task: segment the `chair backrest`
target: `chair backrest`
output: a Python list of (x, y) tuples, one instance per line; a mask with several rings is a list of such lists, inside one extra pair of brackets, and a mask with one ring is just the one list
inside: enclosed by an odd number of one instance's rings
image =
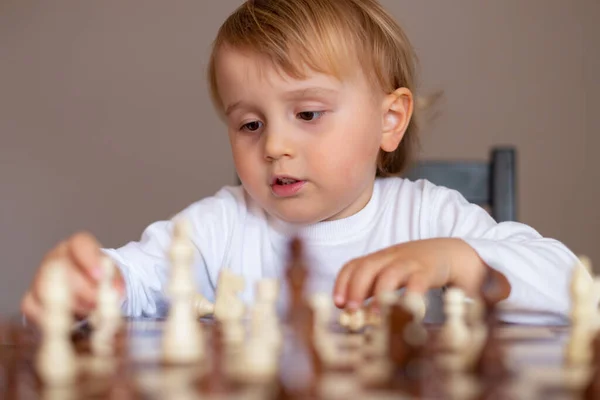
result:
[(412, 180), (426, 179), (435, 184), (457, 190), (470, 202), (489, 208), (491, 215), (497, 222), (516, 221), (516, 150), (512, 147), (497, 147), (492, 149), (490, 161), (485, 162), (449, 161), (418, 161), (404, 176)]

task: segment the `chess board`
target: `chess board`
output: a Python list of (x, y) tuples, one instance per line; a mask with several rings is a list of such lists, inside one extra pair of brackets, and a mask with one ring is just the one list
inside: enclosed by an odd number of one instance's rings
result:
[[(282, 388), (311, 383), (310, 398), (336, 399), (381, 399), (404, 398), (461, 399), (496, 398), (519, 399), (579, 399), (590, 376), (590, 370), (564, 366), (564, 351), (569, 333), (569, 327), (547, 327), (503, 325), (498, 330), (499, 345), (511, 374), (502, 379), (502, 395), (490, 393), (498, 389), (470, 374), (464, 373), (445, 374), (440, 371), (437, 352), (427, 352), (423, 362), (413, 373), (408, 384), (403, 385), (400, 378), (384, 383), (376, 380), (383, 365), (378, 359), (369, 356), (369, 329), (354, 333), (348, 332), (335, 323), (330, 326), (332, 337), (331, 346), (335, 346), (338, 353), (336, 365), (327, 365), (319, 371), (312, 371), (303, 351), (294, 340), (292, 331), (284, 326), (284, 338), (277, 375), (271, 379), (251, 382), (232, 377), (231, 370), (236, 364), (236, 350), (225, 351), (219, 339), (219, 324), (209, 317), (198, 321), (205, 334), (205, 357), (201, 362), (186, 366), (165, 365), (161, 357), (161, 341), (165, 325), (164, 320), (148, 319), (128, 319), (119, 335), (117, 355), (110, 359), (96, 360), (89, 351), (89, 330), (84, 325), (74, 331), (72, 337), (78, 356), (78, 380), (68, 387), (46, 388), (35, 374), (35, 354), (40, 342), (40, 333), (35, 327), (25, 325), (19, 320), (6, 320), (0, 324), (0, 399), (36, 399), (40, 398), (75, 399), (107, 398), (112, 399), (175, 399), (179, 398), (234, 399), (266, 399), (295, 398)], [(428, 338), (433, 342), (440, 326), (427, 325)]]

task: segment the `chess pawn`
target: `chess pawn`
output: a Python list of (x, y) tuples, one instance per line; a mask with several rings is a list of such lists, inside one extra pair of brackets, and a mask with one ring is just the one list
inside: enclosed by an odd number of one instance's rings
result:
[(397, 293), (392, 291), (385, 291), (387, 292), (382, 292), (377, 295), (377, 300), (383, 324), (387, 321), (387, 317), (389, 313), (390, 307), (398, 301), (399, 297)]
[(91, 337), (92, 352), (97, 355), (102, 356), (112, 356), (114, 353), (114, 339), (122, 323), (119, 295), (118, 291), (112, 286), (115, 272), (115, 266), (109, 257), (104, 256), (101, 260), (101, 264), (102, 278), (99, 286), (98, 295), (98, 302), (95, 315), (95, 321), (94, 330)]
[(371, 335), (372, 349), (375, 355), (382, 356), (387, 355), (389, 351), (389, 336), (388, 332), (389, 326), (389, 315), (391, 306), (397, 302), (399, 298), (395, 292), (390, 291), (388, 292), (383, 292), (377, 295), (377, 300), (381, 323), (377, 328), (372, 331)]
[(42, 287), (40, 293), (44, 311), (43, 318), (41, 322), (42, 336), (41, 343), (36, 356), (36, 369), (41, 379), (46, 386), (62, 386), (72, 384), (76, 378), (76, 355), (70, 339), (70, 330), (73, 323), (73, 318), (71, 312), (71, 294), (69, 290), (66, 271), (63, 265), (58, 264), (47, 267), (41, 283)]
[(360, 308), (354, 311), (344, 310), (340, 313), (339, 317), (339, 321), (340, 325), (346, 328), (352, 332), (357, 332), (361, 330), (365, 326), (366, 322), (366, 314), (363, 308)]
[(171, 275), (168, 288), (169, 294), (176, 297), (179, 293), (194, 294), (195, 288), (191, 272), (191, 267), (193, 263), (193, 248), (190, 241), (183, 239), (177, 239), (172, 242), (169, 251), (169, 256), (171, 264)]
[(403, 369), (419, 358), (422, 352), (423, 346), (427, 339), (427, 333), (421, 325), (415, 321), (415, 315), (400, 303), (395, 303), (390, 306), (386, 324), (387, 325), (389, 352), (390, 360), (398, 367)]
[(427, 305), (426, 304), (425, 297), (421, 294), (413, 292), (405, 292), (400, 299), (402, 305), (414, 315), (414, 321), (420, 323), (424, 319), (426, 312)]
[(162, 340), (164, 360), (168, 363), (177, 364), (186, 364), (198, 362), (204, 357), (204, 347), (202, 331), (194, 316), (191, 304), (187, 299), (180, 299), (172, 303)]
[(170, 295), (175, 297), (180, 294), (188, 295), (194, 293), (195, 288), (192, 276), (192, 267), (194, 259), (194, 248), (190, 239), (191, 226), (187, 220), (183, 219), (178, 219), (175, 223), (173, 230), (173, 238), (168, 251), (168, 255), (171, 266), (171, 273), (168, 290)]
[(469, 336), (469, 344), (465, 350), (463, 355), (461, 358), (461, 365), (458, 367), (467, 370), (473, 369), (478, 357), (480, 354), (487, 338), (488, 328), (485, 322), (485, 314), (486, 312), (485, 305), (481, 299), (470, 299), (465, 301), (466, 310), (465, 313), (465, 320), (470, 331)]
[(91, 347), (93, 355), (100, 357), (110, 357), (114, 356), (116, 352), (115, 347), (115, 337), (121, 326), (121, 322), (114, 319), (109, 319), (102, 322), (102, 326), (98, 329), (94, 330), (91, 337)]
[(371, 307), (368, 308), (367, 317), (367, 325), (375, 327), (382, 327), (385, 323), (383, 315), (386, 313), (382, 309), (382, 303), (384, 307), (389, 306), (399, 300), (399, 296), (396, 292), (392, 291), (388, 291), (377, 294), (377, 304), (371, 302)]
[(439, 344), (444, 349), (453, 352), (459, 352), (469, 343), (470, 333), (465, 321), (465, 308), (466, 308), (464, 292), (458, 288), (449, 288), (446, 292), (444, 299), (444, 309), (446, 320), (439, 333)]

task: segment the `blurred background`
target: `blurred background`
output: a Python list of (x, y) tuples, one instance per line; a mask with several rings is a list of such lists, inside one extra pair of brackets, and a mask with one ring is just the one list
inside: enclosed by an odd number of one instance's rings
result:
[[(236, 183), (224, 127), (216, 116), (209, 101), (205, 73), (211, 43), (221, 22), (242, 2), (238, 0), (51, 1), (0, 0), (0, 270), (0, 314), (18, 311), (20, 299), (45, 253), (63, 239), (80, 229), (93, 232), (104, 246), (116, 247), (138, 238), (145, 227), (154, 221), (167, 218), (194, 201), (212, 194), (223, 185)], [(600, 210), (594, 203), (600, 196), (600, 158), (595, 156), (600, 147), (600, 43), (600, 3), (596, 0), (509, 0), (490, 2), (475, 0), (436, 1), (384, 0), (384, 4), (405, 28), (420, 57), (422, 93), (444, 90), (445, 97), (440, 106), (441, 115), (423, 134), (421, 159), (485, 160), (492, 145), (514, 145), (518, 152), (518, 218), (544, 235), (564, 241), (576, 254), (587, 254), (600, 265)]]

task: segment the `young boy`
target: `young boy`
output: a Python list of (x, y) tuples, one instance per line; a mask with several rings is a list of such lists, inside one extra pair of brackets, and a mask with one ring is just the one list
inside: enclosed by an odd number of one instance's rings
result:
[[(175, 217), (186, 217), (193, 226), (192, 239), (196, 250), (194, 274), (200, 293), (213, 301), (220, 269), (227, 266), (246, 279), (245, 301), (252, 301), (252, 283), (263, 277), (283, 277), (289, 234), (301, 234), (314, 269), (316, 290), (331, 292), (337, 307), (356, 308), (378, 292), (401, 289), (428, 294), (430, 312), (442, 309), (439, 291), (429, 290), (451, 285), (463, 288), (469, 296), (477, 293), (485, 272), (491, 269), (502, 281), (502, 304), (509, 312), (503, 317), (511, 322), (562, 322), (570, 307), (568, 285), (576, 258), (561, 242), (541, 237), (533, 228), (514, 222), (496, 223), (481, 207), (467, 203), (459, 193), (424, 181), (412, 182), (398, 177), (413, 155), (417, 132), (415, 109), (415, 57), (408, 39), (392, 17), (374, 0), (254, 0), (241, 5), (223, 24), (215, 41), (209, 71), (212, 98), (227, 127), (235, 164), (242, 186), (224, 188), (211, 197), (195, 202)], [(151, 223), (140, 240), (118, 249), (103, 250), (118, 264), (120, 274), (115, 284), (124, 290), (123, 312), (130, 316), (154, 316), (164, 314), (167, 302), (165, 291), (169, 265), (166, 254), (171, 239), (172, 221)], [(73, 312), (84, 318), (94, 306), (98, 277), (100, 246), (90, 234), (80, 233), (58, 245), (42, 262), (40, 271), (48, 267), (50, 259), (66, 261), (76, 300)], [(25, 314), (34, 319), (40, 314), (39, 271), (21, 306)]]

